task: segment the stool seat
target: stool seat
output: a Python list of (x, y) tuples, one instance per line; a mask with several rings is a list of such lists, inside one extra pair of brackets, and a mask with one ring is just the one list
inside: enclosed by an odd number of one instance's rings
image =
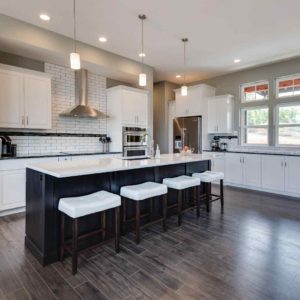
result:
[(197, 177), (192, 177), (184, 175), (180, 176), (172, 178), (164, 178), (163, 180), (163, 184), (164, 184), (170, 188), (178, 190), (181, 190), (193, 187), (200, 185), (201, 180)]
[(167, 186), (163, 184), (152, 182), (146, 182), (140, 184), (121, 187), (120, 194), (122, 196), (128, 198), (132, 200), (139, 201), (167, 194), (168, 190), (167, 191)]
[(76, 218), (103, 211), (120, 206), (121, 204), (121, 199), (119, 195), (116, 195), (106, 191), (100, 191), (95, 193), (83, 196), (76, 197), (60, 198), (59, 203), (58, 210), (64, 213), (70, 217), (75, 219)]
[(224, 178), (224, 173), (220, 172), (208, 171), (201, 173), (195, 173), (191, 175), (195, 178), (199, 178), (201, 181), (202, 182), (206, 182), (208, 183), (219, 180), (223, 180)]

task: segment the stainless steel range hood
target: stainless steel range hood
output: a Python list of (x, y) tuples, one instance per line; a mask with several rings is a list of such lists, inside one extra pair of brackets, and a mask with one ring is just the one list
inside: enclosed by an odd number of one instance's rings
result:
[(75, 72), (75, 101), (76, 105), (72, 108), (67, 111), (60, 114), (60, 116), (67, 117), (90, 118), (104, 118), (108, 117), (106, 114), (88, 105), (88, 71), (85, 69), (81, 69)]

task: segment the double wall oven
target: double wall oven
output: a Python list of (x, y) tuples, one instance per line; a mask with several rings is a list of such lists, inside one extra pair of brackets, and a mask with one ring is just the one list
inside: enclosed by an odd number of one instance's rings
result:
[(146, 128), (138, 127), (123, 127), (123, 156), (126, 157), (144, 157), (148, 156), (148, 147), (147, 138), (148, 140), (147, 132)]

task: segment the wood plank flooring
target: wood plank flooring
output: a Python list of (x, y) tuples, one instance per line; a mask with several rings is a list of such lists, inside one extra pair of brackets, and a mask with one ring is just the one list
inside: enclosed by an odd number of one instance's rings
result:
[(219, 202), (213, 204), (212, 212), (208, 214), (203, 210), (199, 219), (195, 218), (195, 212), (185, 213), (183, 220), (183, 225), (178, 227), (176, 217), (168, 218), (168, 231), (162, 234), (161, 225), (154, 225), (142, 231), (142, 241), (138, 246), (134, 242), (134, 233), (129, 233), (121, 239), (121, 253), (115, 254), (112, 241), (82, 252), (79, 259), (78, 275), (71, 275), (71, 262), (68, 257), (63, 264), (59, 262), (43, 268), (24, 246), (24, 214), (19, 214), (0, 218), (0, 300), (9, 299), (170, 299), (279, 299), (300, 299), (300, 199), (295, 199), (232, 188), (225, 188), (225, 213), (221, 215)]

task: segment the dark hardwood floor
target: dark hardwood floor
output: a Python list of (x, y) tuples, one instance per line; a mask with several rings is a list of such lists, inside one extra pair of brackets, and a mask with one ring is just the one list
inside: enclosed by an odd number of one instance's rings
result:
[(24, 246), (24, 215), (20, 214), (0, 218), (0, 299), (165, 299), (300, 299), (300, 200), (230, 188), (225, 188), (225, 213), (220, 215), (220, 203), (214, 203), (212, 211), (209, 215), (203, 210), (200, 218), (196, 220), (194, 212), (185, 213), (183, 220), (183, 225), (178, 229), (176, 217), (168, 218), (168, 231), (162, 234), (161, 225), (155, 225), (142, 231), (142, 242), (137, 246), (134, 242), (134, 235), (130, 233), (121, 239), (121, 253), (115, 254), (112, 241), (83, 252), (80, 256), (78, 272), (75, 276), (71, 275), (71, 261), (67, 258), (63, 264), (59, 262), (46, 267), (41, 266)]

